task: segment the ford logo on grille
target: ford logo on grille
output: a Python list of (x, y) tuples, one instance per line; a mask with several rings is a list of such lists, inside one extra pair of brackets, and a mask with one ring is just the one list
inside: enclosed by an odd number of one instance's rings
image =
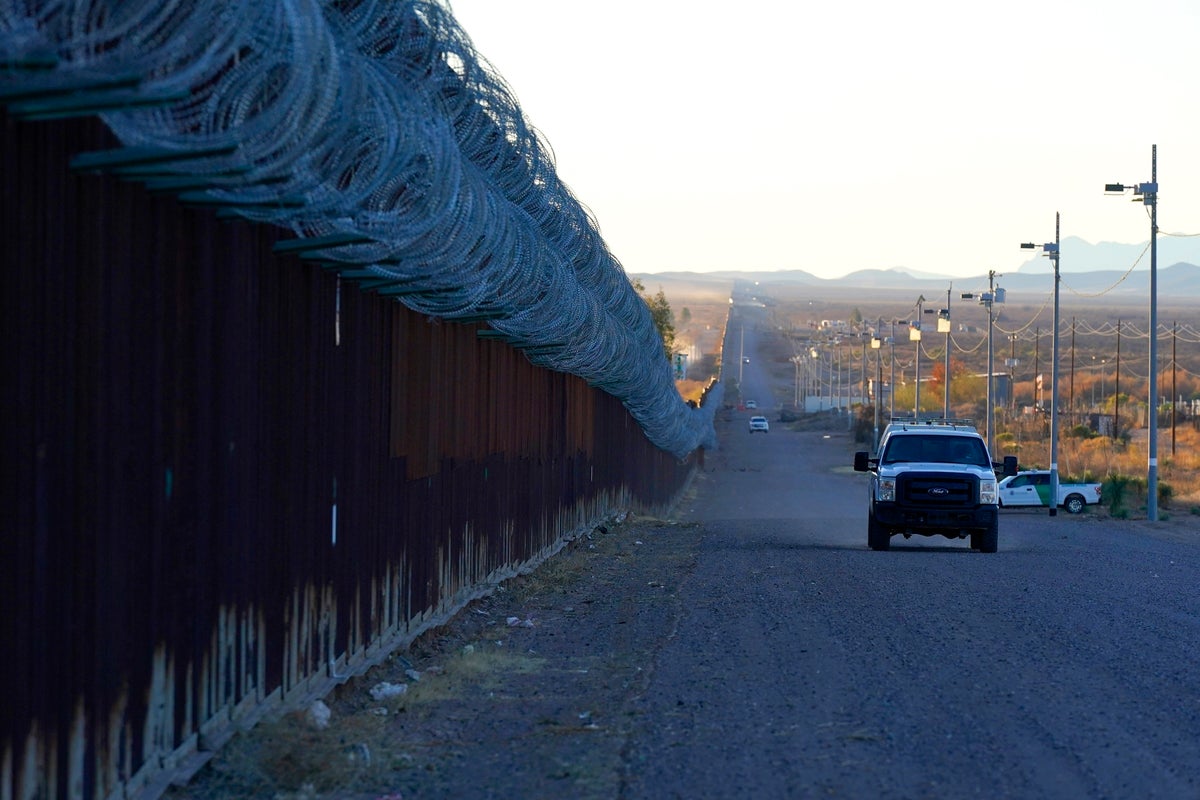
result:
[(949, 494), (949, 490), (944, 487), (933, 487), (928, 490), (929, 494), (937, 496), (943, 496)]

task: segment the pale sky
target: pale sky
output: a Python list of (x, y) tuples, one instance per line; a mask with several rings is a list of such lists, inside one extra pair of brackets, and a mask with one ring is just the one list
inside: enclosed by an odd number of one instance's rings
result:
[(1104, 183), (1151, 181), (1151, 145), (1158, 144), (1159, 233), (1200, 234), (1200, 1), (1188, 0), (1005, 0), (987, 5), (946, 0), (712, 2), (708, 0), (450, 0), (453, 13), (484, 58), (509, 84), (527, 117), (555, 152), (558, 174), (595, 217), (608, 247), (629, 272), (802, 269), (826, 278), (860, 269), (897, 267), (949, 276), (979, 276), (991, 269), (1013, 269), (1030, 258), (1020, 242), (1053, 242), (1055, 211), (1062, 213), (1062, 236), (1134, 244), (1150, 240), (1148, 208), (1103, 193)]

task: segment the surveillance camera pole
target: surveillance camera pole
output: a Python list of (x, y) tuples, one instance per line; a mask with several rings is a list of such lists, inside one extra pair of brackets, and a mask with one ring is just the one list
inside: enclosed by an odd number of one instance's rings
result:
[(917, 300), (917, 314), (915, 324), (915, 333), (910, 329), (910, 338), (915, 338), (916, 347), (915, 354), (914, 408), (914, 421), (919, 421), (920, 417), (920, 360), (921, 338), (921, 321), (925, 299), (922, 294)]
[(1158, 481), (1157, 470), (1157, 423), (1159, 394), (1158, 390), (1157, 331), (1157, 259), (1156, 255), (1157, 221), (1157, 166), (1156, 145), (1152, 145), (1152, 170), (1151, 183), (1154, 189), (1144, 198), (1151, 209), (1151, 254), (1150, 277), (1149, 324), (1149, 432), (1148, 450), (1147, 515), (1150, 521), (1158, 521), (1157, 498)]
[(950, 357), (951, 333), (949, 329), (950, 325), (950, 310), (952, 283), (947, 290), (947, 300), (945, 317), (947, 321), (947, 330), (945, 340), (944, 367), (944, 416), (947, 420), (951, 418), (950, 406), (951, 398), (951, 362)]
[[(1147, 516), (1150, 521), (1158, 521), (1157, 495), (1158, 491), (1157, 458), (1157, 422), (1159, 395), (1158, 388), (1157, 341), (1157, 222), (1157, 146), (1152, 144), (1152, 174), (1150, 182), (1129, 186), (1118, 183), (1105, 185), (1105, 193), (1121, 194), (1132, 188), (1135, 201), (1139, 200), (1150, 208), (1151, 220), (1149, 310), (1149, 404), (1147, 482)], [(1118, 370), (1117, 375), (1119, 381), (1119, 327), (1118, 323)], [(1114, 437), (1116, 434), (1117, 415), (1114, 410)], [(1119, 389), (1116, 393), (1114, 408), (1119, 400)]]
[(989, 270), (989, 293), (985, 304), (988, 311), (988, 325), (987, 382), (987, 398), (986, 421), (989, 453), (994, 460), (995, 457), (994, 432), (994, 392), (993, 388), (994, 358), (993, 336), (994, 320), (995, 284), (996, 270)]
[(1021, 244), (1022, 249), (1042, 249), (1045, 255), (1052, 260), (1054, 275), (1053, 298), (1054, 305), (1052, 382), (1050, 403), (1051, 408), (1050, 479), (1050, 501), (1049, 516), (1056, 516), (1059, 479), (1057, 459), (1058, 449), (1058, 422), (1059, 350), (1060, 346), (1059, 331), (1060, 306), (1059, 301), (1060, 279), (1060, 215), (1056, 211), (1056, 238), (1054, 242), (1041, 245), (1030, 243)]

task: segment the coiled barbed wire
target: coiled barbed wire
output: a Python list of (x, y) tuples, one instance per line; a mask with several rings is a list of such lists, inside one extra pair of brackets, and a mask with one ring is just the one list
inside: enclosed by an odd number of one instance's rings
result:
[(182, 199), (221, 206), (249, 220), (284, 227), (300, 237), (330, 244), (303, 253), (371, 283), (403, 287), (399, 301), (419, 313), (451, 320), (484, 321), (538, 366), (576, 375), (620, 399), (656, 446), (681, 458), (699, 447), (716, 448), (713, 416), (723, 394), (718, 383), (700, 408), (689, 407), (679, 396), (650, 313), (598, 233), (598, 226), (556, 173), (551, 149), (524, 117), (510, 89), (474, 48), (445, 3), (294, 0), (90, 0), (0, 0), (0, 90), (29, 76), (21, 64), (38, 64), (38, 78), (50, 93), (130, 77), (140, 95), (167, 99), (141, 106), (96, 111), (125, 146), (178, 152), (172, 174), (209, 179)]

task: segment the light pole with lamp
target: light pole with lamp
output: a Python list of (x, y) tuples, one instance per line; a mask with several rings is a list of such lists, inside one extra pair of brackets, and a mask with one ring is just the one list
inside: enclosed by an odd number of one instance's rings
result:
[(1130, 186), (1118, 183), (1105, 185), (1105, 193), (1122, 194), (1128, 189), (1132, 189), (1134, 201), (1139, 201), (1150, 208), (1151, 221), (1149, 309), (1149, 401), (1147, 483), (1147, 518), (1151, 521), (1158, 521), (1157, 498), (1157, 424), (1158, 402), (1157, 327), (1157, 260), (1156, 256), (1157, 222), (1157, 146), (1152, 144), (1152, 168), (1151, 181)]
[(794, 365), (795, 370), (794, 387), (794, 407), (799, 408), (800, 402), (800, 371), (801, 357), (798, 355), (792, 355), (794, 356), (790, 359)]
[(739, 352), (738, 365), (739, 363), (738, 378), (738, 390), (740, 396), (742, 392), (743, 366), (745, 360), (744, 353), (744, 323), (742, 323), (740, 327)]
[(995, 460), (994, 441), (994, 404), (993, 400), (994, 360), (993, 335), (994, 320), (993, 303), (1004, 303), (1004, 289), (995, 287), (994, 281), (996, 277), (1003, 277), (994, 270), (989, 270), (989, 291), (981, 293), (962, 293), (961, 299), (976, 299), (986, 307), (988, 315), (988, 328), (987, 337), (988, 349), (987, 353), (986, 400), (986, 422), (988, 451), (991, 458)]
[(947, 307), (940, 309), (925, 309), (923, 314), (937, 314), (936, 332), (945, 334), (944, 371), (944, 400), (943, 419), (950, 420), (950, 333), (951, 329), (949, 303), (950, 290), (948, 288), (947, 297)]
[(870, 347), (876, 351), (876, 365), (877, 363), (874, 397), (874, 429), (873, 450), (877, 450), (880, 436), (880, 412), (882, 373), (881, 349), (882, 341), (879, 335), (880, 331), (876, 329), (875, 335), (871, 337)]
[(922, 294), (917, 301), (917, 312), (916, 319), (910, 322), (909, 339), (915, 343), (915, 369), (914, 392), (914, 422), (919, 422), (920, 418), (920, 359), (921, 337), (921, 320), (925, 299)]
[(890, 353), (889, 404), (889, 422), (895, 417), (894, 404), (895, 370), (895, 329), (896, 319), (891, 320), (891, 335), (888, 341)]
[(1101, 389), (1099, 405), (1102, 410), (1106, 404), (1106, 388), (1105, 384), (1106, 376), (1106, 370), (1107, 358), (1101, 360)]
[(861, 402), (865, 405), (869, 400), (869, 382), (867, 376), (868, 363), (869, 361), (867, 353), (869, 342), (873, 336), (869, 331), (865, 331), (860, 334), (860, 342), (862, 349), (862, 369)]
[[(1056, 211), (1056, 240), (1052, 243), (1046, 243), (1040, 246), (1046, 256), (1050, 258), (1053, 264), (1053, 343), (1051, 393), (1050, 401), (1051, 409), (1050, 478), (1050, 487), (1049, 516), (1056, 516), (1059, 481), (1057, 457), (1058, 451), (1058, 438), (1059, 352), (1060, 340), (1059, 336), (1060, 242), (1060, 215)], [(1031, 243), (1021, 243), (1021, 249), (1036, 249), (1038, 245)]]
[(946, 308), (940, 310), (938, 316), (938, 332), (945, 332), (944, 375), (944, 419), (950, 419), (951, 387), (951, 361), (950, 357), (951, 347), (951, 321), (950, 310), (952, 283), (947, 290), (947, 301)]

